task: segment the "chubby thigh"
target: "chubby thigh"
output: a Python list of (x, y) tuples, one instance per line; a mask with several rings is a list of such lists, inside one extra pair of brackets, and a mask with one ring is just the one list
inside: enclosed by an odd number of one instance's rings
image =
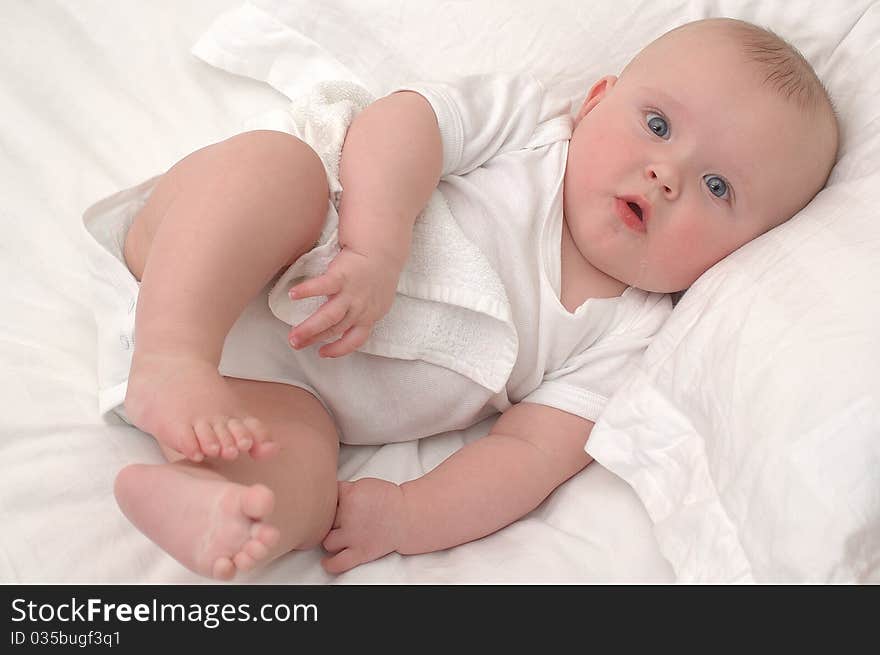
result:
[(334, 419), (341, 441), (348, 444), (380, 444), (407, 441), (447, 431), (466, 428), (498, 411), (491, 404), (494, 395), (488, 390), (454, 371), (418, 360), (404, 360), (381, 357), (356, 352), (341, 358), (322, 358), (317, 355), (318, 345), (297, 352), (289, 346), (287, 337), (290, 327), (271, 313), (266, 301), (269, 285), (245, 309), (226, 338), (219, 371), (226, 376), (288, 384), (303, 388), (316, 396)]

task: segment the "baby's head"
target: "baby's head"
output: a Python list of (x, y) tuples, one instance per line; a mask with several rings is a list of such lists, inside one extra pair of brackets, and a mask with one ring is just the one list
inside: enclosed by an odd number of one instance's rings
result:
[(666, 33), (637, 54), (618, 77), (604, 77), (592, 87), (577, 117), (569, 149), (564, 192), (565, 221), (580, 252), (594, 267), (629, 285), (650, 291), (673, 292), (687, 288), (712, 265), (742, 245), (795, 215), (824, 186), (835, 160), (838, 141), (837, 121), (826, 91), (805, 59), (779, 37), (754, 25), (730, 19), (711, 19), (690, 23)]

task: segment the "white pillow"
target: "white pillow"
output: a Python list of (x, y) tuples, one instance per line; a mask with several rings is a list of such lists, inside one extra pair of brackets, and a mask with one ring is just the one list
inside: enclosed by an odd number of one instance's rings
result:
[(767, 26), (794, 43), (814, 65), (836, 101), (844, 130), (840, 158), (827, 188), (792, 221), (748, 245), (711, 269), (688, 291), (646, 354), (640, 373), (614, 397), (593, 432), (588, 447), (591, 456), (631, 484), (651, 514), (659, 546), (682, 581), (880, 581), (880, 338), (880, 222), (875, 204), (880, 187), (880, 89), (880, 1), (831, 2), (807, 0), (791, 3), (703, 0), (670, 4), (636, 0), (478, 1), (463, 3), (374, 0), (256, 0), (220, 18), (193, 51), (214, 65), (266, 81), (291, 97), (319, 78), (340, 77), (357, 80), (378, 94), (406, 81), (494, 70), (528, 69), (550, 84), (558, 84), (576, 103), (600, 75), (618, 73), (627, 60), (654, 37), (684, 22), (710, 16), (732, 16)]
[[(769, 25), (803, 47), (835, 99), (844, 131), (840, 157), (827, 188), (791, 221), (742, 248), (701, 277), (686, 294), (644, 358), (641, 373), (614, 396), (592, 434), (587, 452), (634, 487), (651, 515), (659, 545), (681, 581), (838, 582), (880, 582), (880, 221), (876, 200), (880, 186), (880, 75), (875, 64), (880, 56), (880, 3), (870, 2), (845, 34), (834, 30), (817, 4), (815, 14), (800, 11), (790, 19), (768, 20)], [(762, 17), (758, 11), (739, 16), (756, 20)]]
[[(880, 580), (880, 338), (880, 234), (875, 207), (832, 186), (790, 223), (737, 252), (705, 275), (688, 291), (643, 359), (640, 373), (614, 395), (593, 432), (587, 450), (598, 461), (631, 484), (649, 511), (661, 549), (681, 581), (844, 582)], [(880, 189), (880, 176), (871, 185)]]

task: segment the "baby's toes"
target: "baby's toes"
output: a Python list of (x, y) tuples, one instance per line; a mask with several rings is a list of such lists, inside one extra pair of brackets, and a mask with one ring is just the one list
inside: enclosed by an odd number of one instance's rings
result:
[(255, 560), (245, 552), (238, 552), (233, 559), (234, 564), (237, 569), (243, 571), (250, 571), (256, 564)]
[(239, 451), (237, 447), (233, 436), (228, 427), (229, 417), (216, 417), (211, 423), (215, 433), (221, 446), (221, 450), (220, 454), (223, 459), (229, 460), (233, 460), (238, 457)]
[(244, 424), (242, 420), (237, 418), (232, 418), (228, 421), (227, 426), (235, 442), (236, 446), (240, 452), (249, 452), (254, 442), (250, 432)]
[(254, 443), (266, 443), (269, 439), (269, 431), (260, 419), (255, 416), (245, 416), (241, 421), (251, 434), (254, 439)]
[(242, 419), (242, 422), (249, 432), (255, 444), (265, 443), (270, 441), (269, 431), (260, 419), (252, 416), (247, 416)]
[(253, 446), (249, 452), (250, 456), (255, 460), (262, 460), (271, 457), (280, 451), (280, 447), (276, 442), (270, 441), (263, 443), (258, 443)]
[(210, 457), (217, 457), (220, 453), (221, 447), (213, 427), (209, 421), (205, 419), (197, 419), (194, 423), (193, 428), (199, 444), (201, 452)]
[(269, 548), (261, 541), (257, 539), (250, 539), (245, 545), (242, 550), (245, 553), (251, 557), (255, 562), (263, 559), (269, 554)]
[(255, 523), (251, 529), (251, 543), (257, 542), (263, 544), (268, 550), (277, 545), (280, 539), (280, 533), (278, 529), (270, 525), (262, 523)]
[[(273, 492), (265, 485), (257, 483), (247, 488), (241, 497), (240, 506), (242, 513), (254, 521), (259, 521), (272, 512), (274, 506), (275, 496)], [(251, 536), (254, 537), (254, 531), (256, 527), (263, 524), (256, 523), (251, 528)]]
[(251, 457), (258, 459), (264, 458), (273, 455), (278, 452), (279, 446), (270, 438), (270, 432), (263, 422), (256, 418), (251, 416), (247, 416), (241, 420), (252, 436), (253, 444), (250, 453)]
[(214, 561), (212, 572), (212, 577), (219, 580), (229, 580), (234, 577), (236, 570), (236, 566), (230, 558), (226, 557), (221, 557)]
[(170, 426), (165, 432), (165, 439), (157, 437), (161, 443), (181, 453), (188, 459), (195, 462), (201, 462), (204, 457), (192, 425), (181, 423)]

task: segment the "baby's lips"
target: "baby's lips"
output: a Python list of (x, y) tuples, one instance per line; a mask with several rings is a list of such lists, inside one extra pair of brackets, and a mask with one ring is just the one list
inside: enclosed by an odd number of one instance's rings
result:
[(642, 215), (638, 218), (644, 223), (647, 223), (651, 216), (653, 208), (648, 200), (644, 196), (636, 194), (637, 195), (628, 195), (618, 196), (626, 203), (632, 203), (638, 205)]

